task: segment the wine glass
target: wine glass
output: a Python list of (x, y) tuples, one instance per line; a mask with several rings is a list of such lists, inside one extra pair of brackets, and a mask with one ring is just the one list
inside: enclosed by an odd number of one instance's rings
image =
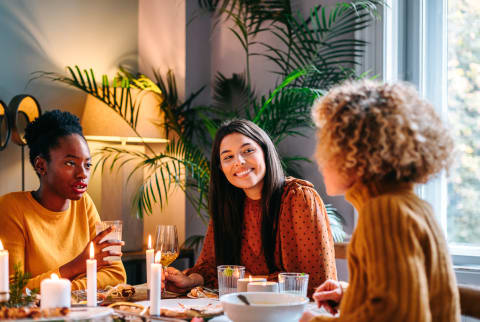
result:
[(177, 230), (176, 226), (172, 225), (157, 225), (156, 235), (155, 250), (161, 252), (161, 259), (160, 261), (164, 268), (167, 268), (179, 255), (178, 237)]

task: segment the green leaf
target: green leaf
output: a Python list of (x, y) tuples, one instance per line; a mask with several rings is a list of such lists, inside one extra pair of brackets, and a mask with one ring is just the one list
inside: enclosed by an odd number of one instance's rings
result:
[(9, 290), (10, 296), (8, 302), (0, 302), (0, 307), (4, 306), (11, 307), (23, 307), (31, 305), (36, 299), (36, 295), (40, 292), (36, 288), (24, 293), (25, 288), (31, 276), (30, 272), (23, 272), (21, 268), (22, 265), (19, 263), (14, 264), (14, 269), (13, 278), (10, 279), (9, 284)]

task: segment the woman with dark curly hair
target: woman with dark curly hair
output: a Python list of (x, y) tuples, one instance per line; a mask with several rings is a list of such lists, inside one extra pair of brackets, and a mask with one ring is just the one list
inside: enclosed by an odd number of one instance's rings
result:
[(460, 321), (459, 297), (451, 261), (444, 235), (436, 220), (430, 205), (418, 197), (414, 191), (414, 184), (424, 183), (451, 163), (453, 144), (452, 140), (432, 106), (420, 97), (414, 88), (405, 84), (382, 84), (369, 81), (359, 81), (332, 88), (314, 107), (313, 118), (317, 125), (317, 160), (324, 177), (328, 195), (343, 195), (358, 210), (358, 222), (347, 250), (350, 279), (350, 284), (329, 280), (322, 284), (314, 295), (314, 299), (331, 313), (336, 313), (336, 304), (340, 304), (338, 317), (314, 316), (308, 311), (300, 321)]
[(0, 239), (9, 253), (10, 273), (13, 273), (13, 266), (19, 263), (22, 270), (33, 275), (26, 286), (31, 289), (39, 287), (42, 280), (53, 274), (72, 280), (72, 290), (86, 288), (86, 260), (89, 256), (89, 245), (91, 240), (95, 245), (95, 256), (98, 265), (97, 282), (99, 288), (126, 282), (126, 275), (121, 261), (109, 262), (103, 258), (113, 255), (122, 255), (109, 251), (102, 251), (105, 247), (124, 244), (120, 241), (107, 240), (100, 244), (100, 240), (110, 232), (110, 228), (96, 236), (95, 223), (100, 221), (99, 215), (86, 190), (90, 178), (91, 164), (90, 152), (77, 117), (67, 112), (56, 110), (45, 113), (27, 126), (25, 136), (29, 150), (30, 161), (40, 181), (39, 188), (34, 191), (9, 193), (0, 197), (0, 208), (2, 212), (0, 219)]
[(188, 270), (185, 274), (169, 267), (167, 277), (167, 288), (185, 290), (198, 285), (217, 287), (217, 265), (242, 265), (246, 267), (246, 275), (264, 275), (273, 280), (277, 278), (279, 272), (304, 272), (310, 275), (308, 294), (312, 294), (315, 286), (328, 279), (336, 279), (336, 272), (333, 241), (328, 218), (323, 202), (311, 183), (290, 177), (285, 177), (278, 154), (273, 143), (267, 134), (255, 124), (246, 120), (232, 120), (221, 125), (216, 134), (211, 155), (211, 173), (209, 193), (209, 208), (211, 219), (200, 256), (194, 267)]

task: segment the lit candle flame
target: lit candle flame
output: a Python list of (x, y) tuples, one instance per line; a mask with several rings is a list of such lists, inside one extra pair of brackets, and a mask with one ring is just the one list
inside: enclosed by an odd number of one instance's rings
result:
[(161, 251), (157, 251), (156, 255), (155, 256), (155, 263), (160, 263), (162, 255)]
[(59, 280), (59, 278), (57, 274), (53, 273), (51, 275), (51, 279), (54, 280)]
[(0, 239), (0, 250), (4, 250), (3, 245)]
[(93, 242), (91, 242), (90, 245), (90, 259), (94, 259), (95, 254), (94, 249)]
[(251, 274), (249, 277), (249, 281), (252, 282), (253, 280)]
[(151, 249), (152, 247), (151, 236), (149, 233), (148, 238), (148, 249)]

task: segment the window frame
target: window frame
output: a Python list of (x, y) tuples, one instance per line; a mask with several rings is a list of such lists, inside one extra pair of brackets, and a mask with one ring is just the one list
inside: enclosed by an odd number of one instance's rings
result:
[[(418, 89), (421, 95), (431, 102), (443, 120), (446, 120), (448, 108), (447, 103), (447, 44), (447, 0), (387, 0), (383, 10), (383, 46), (378, 46), (383, 48), (383, 69), (382, 73), (384, 81), (394, 81), (403, 80), (414, 84)], [(447, 236), (447, 204), (448, 196), (447, 179), (445, 173), (441, 174), (424, 185), (418, 186), (416, 191), (419, 196), (431, 204), (445, 234)], [(449, 243), (449, 248), (455, 265), (464, 268), (471, 265), (480, 272), (480, 247)]]

